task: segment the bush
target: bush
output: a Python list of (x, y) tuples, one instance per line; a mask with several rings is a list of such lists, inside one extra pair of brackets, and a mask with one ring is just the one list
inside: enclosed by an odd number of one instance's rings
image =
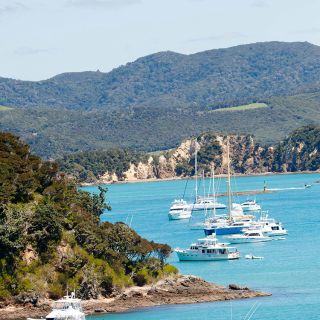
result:
[(166, 264), (163, 269), (163, 272), (166, 276), (166, 274), (170, 275), (168, 274), (178, 274), (179, 271), (178, 270), (175, 266), (168, 264)]
[(136, 285), (141, 287), (147, 284), (147, 279), (146, 275), (139, 273), (133, 276), (133, 280)]

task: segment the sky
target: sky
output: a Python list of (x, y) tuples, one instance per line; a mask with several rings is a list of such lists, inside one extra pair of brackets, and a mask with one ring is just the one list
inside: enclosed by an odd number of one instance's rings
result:
[(320, 0), (0, 0), (0, 77), (5, 77), (26, 80), (42, 80), (64, 72), (75, 72), (89, 70), (99, 70), (105, 72), (149, 54), (168, 50), (186, 54), (207, 50), (263, 41), (307, 41), (320, 46)]

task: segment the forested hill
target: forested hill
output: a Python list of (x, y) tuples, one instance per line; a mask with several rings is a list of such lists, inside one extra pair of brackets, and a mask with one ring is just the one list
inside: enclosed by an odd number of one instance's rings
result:
[(0, 78), (0, 130), (14, 133), (19, 136), (31, 146), (33, 152), (47, 159), (56, 159), (70, 153), (97, 150), (118, 147), (142, 151), (153, 151), (174, 148), (184, 139), (211, 131), (227, 134), (247, 134), (254, 135), (258, 142), (272, 144), (282, 139), (296, 128), (305, 125), (320, 125), (320, 47), (305, 42), (300, 43), (267, 42), (239, 46), (226, 49), (212, 50), (189, 55), (184, 55), (171, 52), (162, 52), (147, 56), (107, 73), (97, 72), (65, 73), (45, 81), (31, 82)]
[(112, 224), (99, 222), (104, 209), (111, 209), (105, 201), (106, 189), (100, 188), (100, 194), (94, 195), (81, 191), (60, 172), (55, 162), (45, 162), (31, 154), (27, 145), (11, 134), (0, 132), (0, 309), (13, 302), (35, 303), (42, 298), (61, 298), (69, 287), (76, 289), (79, 296), (84, 299), (95, 298), (102, 296), (108, 297), (115, 291), (134, 284), (142, 285), (160, 278), (167, 273), (176, 272), (175, 268), (166, 264), (164, 260), (171, 252), (170, 246), (159, 244), (142, 238), (133, 230), (123, 223)]
[(61, 107), (79, 109), (119, 109), (144, 106), (149, 108), (158, 107), (165, 108), (193, 106), (214, 108), (236, 104), (250, 102), (254, 99), (261, 99), (272, 96), (290, 95), (320, 88), (320, 47), (304, 42), (291, 43), (277, 42), (265, 42), (238, 46), (225, 49), (211, 50), (189, 55), (185, 55), (172, 52), (161, 52), (144, 57), (115, 69), (108, 73), (94, 72), (68, 73), (56, 76), (48, 80), (35, 82), (15, 80), (0, 78), (0, 105), (18, 107)]

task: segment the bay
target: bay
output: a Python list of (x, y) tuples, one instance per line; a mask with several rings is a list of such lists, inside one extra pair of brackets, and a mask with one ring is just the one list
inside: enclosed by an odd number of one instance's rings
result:
[[(290, 233), (285, 240), (253, 244), (242, 244), (237, 246), (242, 256), (249, 253), (256, 255), (263, 256), (264, 260), (247, 260), (243, 258), (237, 261), (203, 262), (179, 262), (174, 252), (168, 261), (177, 267), (182, 274), (191, 274), (199, 276), (209, 281), (226, 285), (233, 283), (272, 293), (272, 297), (228, 302), (208, 303), (189, 305), (174, 305), (143, 309), (125, 313), (90, 316), (89, 320), (155, 319), (231, 319), (231, 311), (234, 319), (241, 319), (257, 301), (259, 308), (251, 319), (271, 319), (275, 320), (290, 319), (319, 319), (320, 293), (320, 279), (319, 275), (320, 259), (319, 241), (320, 237), (320, 184), (315, 182), (320, 179), (320, 174), (291, 174), (284, 175), (238, 177), (233, 179), (233, 191), (262, 189), (265, 181), (269, 189), (278, 189), (272, 193), (260, 194), (255, 197), (265, 210), (269, 210), (269, 215), (281, 221)], [(192, 242), (203, 235), (203, 230), (190, 230), (188, 220), (169, 221), (167, 215), (172, 200), (182, 196), (187, 182), (179, 179), (178, 181), (166, 181), (109, 185), (108, 197), (113, 210), (102, 215), (102, 220), (111, 222), (122, 221), (127, 223), (146, 239), (167, 243), (173, 247), (187, 247)], [(194, 191), (194, 181), (189, 181), (186, 190), (186, 196), (192, 198)], [(221, 192), (226, 191), (226, 179), (222, 178), (217, 183)], [(96, 185), (82, 188), (90, 192), (98, 192)], [(235, 198), (236, 202), (245, 201), (247, 196)], [(312, 184), (311, 188), (304, 189), (304, 184)], [(219, 201), (226, 203), (226, 198), (221, 197)], [(198, 220), (202, 218), (202, 213), (197, 213)], [(201, 185), (198, 192), (202, 192)]]

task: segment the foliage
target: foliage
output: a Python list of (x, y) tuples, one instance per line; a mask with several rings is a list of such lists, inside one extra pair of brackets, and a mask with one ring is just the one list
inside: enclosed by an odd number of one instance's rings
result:
[(112, 173), (116, 173), (119, 178), (123, 177), (123, 173), (129, 169), (130, 163), (146, 162), (147, 158), (146, 155), (140, 152), (135, 152), (127, 149), (115, 148), (105, 150), (75, 153), (65, 156), (58, 161), (61, 169), (65, 172), (72, 175), (79, 181), (85, 181), (90, 182), (94, 181), (99, 177), (107, 172)]
[(30, 153), (29, 148), (16, 137), (7, 133), (0, 133), (0, 186), (1, 193), (0, 228), (0, 299), (6, 299), (14, 295), (31, 295), (35, 294), (57, 298), (64, 294), (67, 287), (76, 288), (83, 299), (95, 298), (100, 295), (107, 296), (113, 292), (115, 286), (124, 286), (132, 284), (132, 273), (137, 274), (142, 270), (146, 270), (149, 281), (159, 276), (166, 265), (164, 261), (171, 252), (170, 247), (143, 239), (133, 230), (124, 224), (101, 223), (99, 217), (106, 210), (112, 210), (106, 199), (107, 188), (100, 187), (98, 194), (91, 195), (83, 191), (78, 191), (73, 182), (60, 173), (56, 164), (52, 162), (44, 162)]

